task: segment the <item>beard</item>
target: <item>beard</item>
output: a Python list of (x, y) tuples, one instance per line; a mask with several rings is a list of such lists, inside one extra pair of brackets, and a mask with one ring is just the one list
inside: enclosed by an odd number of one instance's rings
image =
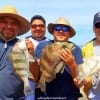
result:
[(9, 32), (9, 34), (5, 32), (2, 32), (4, 31), (0, 29), (0, 37), (2, 40), (9, 41), (14, 39), (17, 35), (18, 34), (12, 33), (10, 34)]

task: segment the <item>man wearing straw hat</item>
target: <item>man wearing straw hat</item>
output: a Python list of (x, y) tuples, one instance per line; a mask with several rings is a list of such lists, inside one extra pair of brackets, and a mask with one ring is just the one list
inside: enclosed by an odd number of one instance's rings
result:
[[(79, 89), (74, 83), (74, 81), (73, 81), (76, 76), (76, 67), (81, 64), (83, 63), (81, 51), (79, 47), (73, 43), (69, 41), (69, 38), (73, 37), (75, 34), (76, 33), (74, 29), (67, 20), (67, 19), (61, 17), (57, 19), (56, 23), (52, 23), (48, 24), (48, 31), (53, 35), (54, 39), (55, 40), (51, 40), (48, 42), (43, 42), (38, 45), (36, 49), (35, 56), (36, 54), (37, 59), (40, 59), (40, 72), (41, 74), (40, 79), (38, 83), (38, 87), (44, 92), (44, 96), (47, 96), (43, 98), (45, 98), (61, 100), (61, 99), (68, 100), (78, 100), (79, 96), (80, 98), (81, 96)], [(62, 46), (59, 46), (60, 45)]]
[(12, 48), (18, 40), (16, 37), (17, 36), (19, 36), (27, 32), (30, 28), (30, 26), (28, 20), (23, 17), (20, 15), (18, 13), (14, 7), (10, 6), (4, 6), (4, 7), (0, 9), (0, 100), (24, 100), (23, 86), (23, 82), (17, 77), (16, 76), (14, 72), (13, 67), (9, 59), (9, 56), (11, 52)]

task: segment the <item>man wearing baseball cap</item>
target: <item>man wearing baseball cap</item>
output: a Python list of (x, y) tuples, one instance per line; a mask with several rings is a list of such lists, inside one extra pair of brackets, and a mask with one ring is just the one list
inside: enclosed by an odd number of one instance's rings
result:
[(16, 37), (17, 36), (19, 36), (29, 31), (30, 27), (30, 25), (27, 19), (18, 14), (17, 10), (14, 7), (10, 6), (5, 6), (0, 9), (0, 100), (24, 100), (24, 96), (23, 89), (24, 88), (23, 83), (15, 74), (13, 68), (13, 66), (9, 59), (9, 55), (11, 54), (12, 48), (13, 48), (15, 44), (18, 40)]
[[(82, 51), (84, 59), (86, 58), (86, 59), (90, 58), (89, 59), (93, 57), (97, 57), (95, 58), (99, 57), (100, 57), (100, 12), (97, 12), (94, 16), (93, 25), (93, 29), (95, 36), (95, 38), (90, 41), (83, 46)], [(85, 80), (83, 83), (85, 84), (83, 85), (90, 87), (90, 91), (88, 91), (88, 98), (92, 100), (100, 100), (100, 70), (97, 71), (99, 72), (97, 72), (92, 76), (94, 77), (89, 77), (86, 79)], [(97, 62), (100, 63), (100, 62), (99, 58), (98, 58)], [(86, 67), (88, 67), (87, 65)]]

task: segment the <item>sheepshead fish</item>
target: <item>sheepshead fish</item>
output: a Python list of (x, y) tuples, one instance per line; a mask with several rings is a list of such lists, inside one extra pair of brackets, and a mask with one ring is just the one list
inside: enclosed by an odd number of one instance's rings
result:
[(21, 80), (22, 78), (22, 80), (24, 83), (24, 92), (26, 96), (27, 94), (33, 92), (30, 87), (28, 78), (31, 77), (33, 77), (32, 74), (29, 69), (29, 61), (34, 62), (34, 59), (33, 58), (29, 53), (27, 49), (25, 41), (20, 41), (22, 42), (17, 42), (13, 48), (12, 47), (12, 51), (10, 57), (11, 62), (12, 62), (15, 73)]
[(40, 59), (40, 72), (41, 76), (40, 74), (40, 79), (38, 83), (37, 87), (41, 89), (41, 91), (42, 91), (44, 92), (46, 88), (45, 84), (46, 82), (50, 82), (56, 77), (56, 73), (63, 72), (64, 68), (64, 62), (60, 59), (59, 54), (60, 54), (60, 50), (63, 48), (69, 48), (67, 49), (72, 50), (73, 48), (73, 44), (68, 42), (56, 42), (54, 43), (53, 43), (49, 45), (46, 46), (43, 50), (42, 55)]

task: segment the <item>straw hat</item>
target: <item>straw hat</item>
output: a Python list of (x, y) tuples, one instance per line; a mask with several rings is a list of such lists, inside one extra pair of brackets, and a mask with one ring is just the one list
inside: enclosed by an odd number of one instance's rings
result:
[(72, 37), (77, 33), (75, 31), (70, 24), (68, 20), (62, 17), (61, 17), (57, 19), (55, 23), (49, 23), (48, 26), (48, 30), (52, 35), (54, 27), (57, 25), (64, 25), (70, 28), (71, 35), (69, 36)]
[(17, 11), (14, 7), (10, 6), (5, 6), (1, 8), (0, 11), (0, 17), (7, 16), (13, 17), (14, 18), (19, 21), (20, 25), (19, 29), (20, 27), (19, 31), (19, 34), (17, 35), (21, 35), (29, 31), (30, 27), (30, 25), (27, 19), (26, 19), (20, 15), (19, 15)]

